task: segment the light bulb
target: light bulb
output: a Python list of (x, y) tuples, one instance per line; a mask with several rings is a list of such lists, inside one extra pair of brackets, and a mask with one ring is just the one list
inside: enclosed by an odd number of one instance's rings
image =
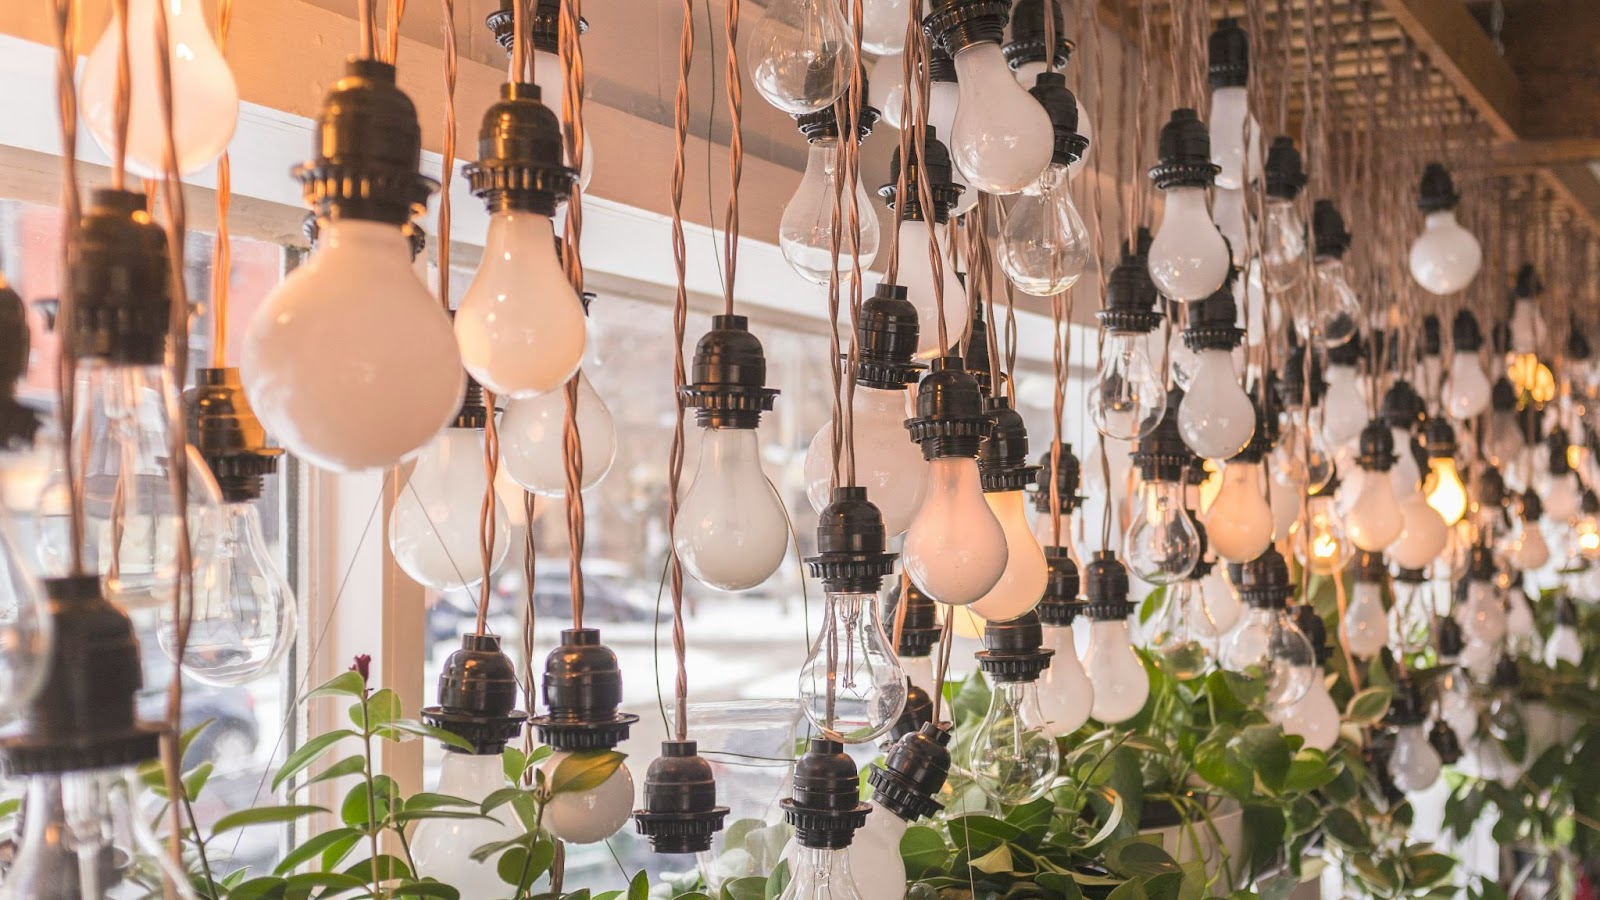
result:
[[(234, 133), (239, 115), (239, 95), (233, 74), (209, 32), (201, 0), (132, 0), (127, 5), (128, 110), (126, 144), (128, 169), (145, 178), (161, 178), (165, 172), (166, 137), (162, 113), (161, 67), (157, 58), (156, 24), (159, 3), (165, 3), (172, 96), (172, 127), (179, 174), (191, 174), (209, 165), (223, 153)], [(118, 23), (115, 16), (88, 56), (82, 75), (82, 116), (98, 146), (111, 156), (117, 141), (118, 71), (122, 47)]]
[(1198, 365), (1179, 411), (1179, 427), (1185, 442), (1199, 456), (1209, 459), (1227, 459), (1242, 450), (1254, 434), (1256, 423), (1255, 408), (1239, 383), (1231, 351), (1219, 349), (1202, 349), (1197, 352)]
[(494, 571), (504, 560), (511, 541), (505, 506), (494, 496), (494, 548), (487, 570), (480, 552), (482, 506), (488, 484), (480, 429), (468, 427), (450, 427), (421, 454), (395, 503), (389, 519), (389, 547), (398, 566), (420, 585), (441, 591), (477, 584)]
[(1357, 548), (1371, 552), (1382, 552), (1400, 537), (1404, 526), (1403, 511), (1395, 496), (1391, 479), (1384, 472), (1368, 471), (1361, 481), (1360, 490), (1345, 519), (1346, 532)]
[[(879, 390), (858, 385), (853, 393), (852, 406), (856, 483), (867, 487), (871, 500), (881, 511), (888, 537), (904, 533), (922, 504), (926, 489), (927, 464), (917, 446), (907, 436), (904, 421), (907, 417), (907, 394), (905, 390)], [(808, 497), (815, 511), (819, 512), (831, 501), (833, 423), (831, 418), (817, 432), (808, 448), (804, 466)]]
[(1231, 252), (1232, 265), (1241, 268), (1250, 262), (1248, 256), (1250, 249), (1249, 233), (1246, 224), (1245, 192), (1241, 189), (1226, 189), (1218, 187), (1214, 190), (1211, 210), (1212, 220), (1226, 240)]
[[(565, 98), (565, 71), (557, 52), (540, 48), (536, 42), (533, 52), (534, 83), (540, 89), (540, 101), (559, 118), (562, 114)], [(594, 162), (594, 147), (590, 130), (586, 127), (583, 132), (582, 155), (578, 165), (580, 190), (587, 190), (593, 174)], [(570, 167), (575, 166), (563, 139), (563, 161)], [(507, 56), (511, 54), (512, 48), (507, 46)], [(560, 39), (552, 36), (553, 41)]]
[(1476, 417), (1488, 408), (1491, 400), (1491, 386), (1476, 353), (1465, 353), (1457, 351), (1451, 362), (1449, 378), (1446, 383), (1443, 398), (1446, 411), (1453, 419), (1466, 420)]
[[(936, 300), (932, 266), (928, 252), (930, 222), (907, 218), (900, 223), (898, 280), (907, 289), (907, 297), (917, 309), (919, 328), (918, 358), (925, 360), (945, 355), (949, 348), (959, 346), (966, 335), (971, 316), (971, 309), (967, 295), (951, 265), (946, 260), (941, 266), (942, 300)], [(949, 249), (949, 231), (946, 225), (935, 222), (933, 226), (942, 252)], [(948, 347), (940, 347), (938, 321), (941, 307), (944, 315)]]
[(1450, 295), (1464, 290), (1477, 274), (1482, 262), (1482, 252), (1478, 240), (1457, 222), (1454, 210), (1446, 209), (1427, 213), (1423, 232), (1411, 245), (1408, 258), (1410, 272), (1414, 280), (1428, 292), (1438, 295)]
[[(194, 577), (190, 628), (181, 664), (186, 672), (202, 682), (220, 685), (240, 685), (274, 671), (296, 639), (297, 603), (288, 583), (273, 560), (262, 533), (258, 510), (253, 502), (226, 503), (217, 511), (210, 557), (199, 561)], [(172, 659), (176, 650), (176, 627), (170, 608), (162, 608), (161, 648)]]
[(1336, 498), (1330, 493), (1317, 493), (1307, 499), (1305, 516), (1291, 527), (1294, 553), (1298, 561), (1317, 575), (1332, 575), (1340, 572), (1355, 554), (1355, 546), (1346, 533), (1344, 523), (1336, 507)]
[(1210, 217), (1207, 207), (1205, 189), (1201, 187), (1173, 187), (1164, 192), (1165, 202), (1162, 220), (1149, 252), (1149, 271), (1153, 281), (1162, 294), (1173, 299), (1191, 301), (1207, 298), (1224, 284), (1231, 262), (1228, 246)]
[(1092, 619), (1089, 642), (1082, 662), (1094, 692), (1091, 717), (1104, 724), (1113, 725), (1130, 719), (1143, 709), (1149, 693), (1149, 676), (1132, 646), (1126, 618)]
[(1285, 707), (1303, 698), (1321, 671), (1316, 665), (1315, 654), (1307, 638), (1282, 609), (1249, 606), (1234, 629), (1222, 642), (1217, 661), (1234, 693), (1241, 701), (1267, 709)]
[(586, 325), (583, 306), (567, 278), (556, 250), (550, 217), (521, 209), (491, 213), (481, 264), (461, 300), (453, 323), (464, 366), (475, 380), (497, 395), (515, 399), (558, 390), (574, 374), (583, 358)]
[(1314, 337), (1326, 347), (1338, 346), (1350, 340), (1355, 334), (1360, 321), (1363, 307), (1354, 289), (1348, 282), (1342, 260), (1334, 257), (1319, 257), (1315, 264), (1315, 280), (1312, 301), (1313, 310), (1310, 319), (1296, 316), (1296, 325), (1302, 337), (1308, 340)]
[[(1165, 349), (1168, 368), (1171, 374), (1172, 383), (1186, 392), (1192, 388), (1193, 378), (1200, 365), (1200, 354), (1188, 346), (1181, 329), (1173, 327)], [(1156, 351), (1162, 348), (1156, 340), (1159, 336), (1160, 331), (1151, 333), (1152, 343), (1152, 358), (1156, 357)], [(1179, 309), (1186, 304), (1173, 304), (1173, 309)]]
[[(832, 254), (833, 210), (839, 148), (838, 139), (816, 139), (809, 146), (806, 167), (796, 190), (783, 211), (779, 227), (779, 245), (785, 259), (794, 270), (809, 282), (828, 285), (834, 265)], [(879, 225), (863, 185), (858, 179), (855, 183), (856, 204), (861, 213), (859, 217), (860, 233), (857, 249), (861, 268), (864, 272), (875, 259), (880, 238)], [(854, 276), (854, 267), (851, 258), (852, 238), (847, 224), (841, 224), (842, 232), (838, 262), (838, 277), (843, 282)], [(849, 197), (840, 199), (841, 223), (849, 216)]]
[(1537, 627), (1527, 595), (1522, 588), (1519, 579), (1505, 590), (1506, 624), (1507, 638), (1516, 641), (1519, 646), (1534, 635)]
[(799, 672), (798, 688), (802, 709), (811, 723), (831, 738), (848, 743), (865, 743), (886, 734), (899, 718), (906, 699), (906, 677), (880, 622), (876, 593), (825, 592), (824, 621)]
[(1267, 285), (1276, 293), (1283, 293), (1294, 287), (1306, 276), (1305, 254), (1307, 247), (1307, 226), (1295, 202), (1291, 199), (1268, 197), (1265, 206), (1264, 234), (1265, 250), (1262, 258)]
[(973, 736), (968, 764), (975, 784), (992, 799), (1006, 806), (1023, 804), (1043, 796), (1056, 777), (1060, 759), (1056, 740), (1046, 729), (1047, 720), (1039, 706), (1037, 681), (996, 682), (992, 687), (989, 708)]
[(1434, 682), (1439, 704), (1439, 717), (1456, 732), (1459, 740), (1464, 743), (1470, 742), (1478, 730), (1478, 712), (1467, 673), (1457, 666), (1451, 664)]
[[(509, 804), (486, 816), (462, 818), (428, 818), (418, 824), (408, 843), (419, 875), (453, 886), (468, 896), (497, 896), (508, 887), (497, 872), (501, 854), (494, 854), (479, 862), (470, 856), (477, 848), (513, 839), (524, 833), (523, 824)], [(439, 778), (437, 793), (479, 805), (496, 791), (508, 786), (502, 756), (498, 753), (475, 753), (445, 752)]]
[(1326, 439), (1320, 430), (1308, 428), (1306, 410), (1298, 408), (1287, 410), (1280, 428), (1280, 439), (1271, 452), (1272, 470), (1276, 476), (1288, 480), (1306, 491), (1315, 492), (1322, 490), (1333, 476), (1334, 469), (1331, 455), (1326, 448)]
[(1409, 656), (1421, 653), (1428, 647), (1431, 639), (1434, 614), (1434, 600), (1424, 571), (1401, 569), (1392, 581), (1393, 603), (1389, 620), (1389, 627), (1397, 653)]
[(1563, 662), (1575, 666), (1581, 665), (1583, 661), (1583, 649), (1577, 630), (1570, 624), (1556, 624), (1545, 644), (1543, 655), (1545, 665), (1552, 668)]
[(11, 525), (11, 517), (0, 512), (0, 721), (7, 722), (26, 710), (42, 686), (51, 661), (54, 642), (53, 622), (32, 566), (26, 561)]
[(1225, 464), (1223, 471), (1223, 485), (1205, 516), (1208, 542), (1218, 557), (1231, 562), (1244, 563), (1259, 557), (1271, 543), (1275, 524), (1272, 510), (1264, 492), (1264, 477), (1261, 463), (1237, 459)]
[(864, 51), (879, 56), (901, 53), (904, 47), (909, 0), (865, 0), (862, 5), (862, 31), (861, 46)]
[[(947, 142), (952, 133), (959, 103), (960, 89), (955, 80), (953, 66), (949, 71), (949, 78), (944, 77), (940, 67), (941, 50), (935, 49), (933, 53), (933, 63), (930, 69), (931, 79), (929, 89), (926, 139), (936, 137)], [(976, 205), (980, 192), (972, 188), (958, 166), (950, 165), (951, 183), (960, 189), (950, 207), (949, 216), (961, 216)], [(913, 96), (913, 106), (918, 106), (918, 99)], [(944, 57), (943, 64), (948, 66), (948, 58)]]
[(1186, 579), (1200, 558), (1201, 540), (1190, 513), (1185, 507), (1183, 484), (1150, 479), (1143, 482), (1139, 487), (1138, 510), (1124, 536), (1122, 551), (1130, 571), (1142, 580), (1155, 584), (1171, 584)]
[[(1576, 519), (1581, 511), (1581, 487), (1575, 474), (1570, 469), (1558, 474), (1551, 473), (1539, 480), (1538, 492), (1542, 500), (1545, 515), (1552, 523), (1567, 524)], [(1564, 454), (1565, 448), (1560, 451)]]
[(928, 484), (926, 497), (907, 530), (903, 551), (903, 563), (908, 574), (920, 589), (941, 603), (963, 606), (976, 602), (994, 588), (1005, 573), (1008, 557), (1007, 534), (982, 494), (976, 459), (961, 457), (932, 459), (928, 464)]
[(1383, 607), (1380, 584), (1367, 580), (1358, 580), (1355, 584), (1343, 618), (1342, 631), (1347, 649), (1355, 656), (1361, 659), (1373, 659), (1388, 644), (1389, 636), (1388, 618)]
[(1511, 563), (1517, 568), (1526, 571), (1531, 571), (1539, 569), (1549, 562), (1551, 555), (1550, 550), (1538, 522), (1525, 520), (1521, 524), (1518, 532), (1512, 539)]
[(1323, 436), (1329, 446), (1337, 447), (1348, 443), (1357, 438), (1368, 417), (1365, 385), (1354, 365), (1332, 363), (1327, 368), (1327, 388), (1323, 403), (1322, 422)]
[[(561, 497), (567, 492), (564, 450), (566, 395), (563, 389), (534, 397), (512, 400), (506, 404), (499, 427), (501, 458), (507, 472), (523, 489), (542, 496)], [(583, 462), (581, 489), (586, 491), (604, 478), (615, 460), (616, 434), (612, 415), (585, 372), (579, 370), (576, 419)]]
[(1095, 427), (1107, 437), (1119, 440), (1134, 440), (1150, 433), (1160, 423), (1165, 407), (1165, 388), (1149, 358), (1144, 334), (1111, 332), (1106, 334), (1095, 382), (1088, 399), (1088, 412)]
[(1427, 502), (1442, 518), (1446, 524), (1452, 526), (1461, 521), (1467, 511), (1468, 501), (1465, 488), (1453, 457), (1449, 455), (1429, 458), (1429, 471), (1424, 488)]
[(1167, 587), (1162, 608), (1150, 632), (1149, 648), (1154, 652), (1162, 670), (1175, 679), (1186, 681), (1201, 677), (1210, 671), (1214, 663), (1212, 643), (1218, 635), (1205, 619), (1199, 583), (1193, 579), (1177, 582)]
[(1001, 525), (1007, 545), (1005, 570), (992, 589), (971, 605), (971, 609), (985, 619), (994, 620), (1014, 619), (1033, 609), (1039, 601), (1046, 587), (1047, 569), (1044, 554), (1040, 544), (1034, 537), (1027, 521), (1024, 490), (985, 492), (984, 498), (994, 517)]
[[(599, 786), (579, 791), (566, 791), (554, 794), (545, 805), (543, 823), (557, 839), (576, 844), (589, 844), (603, 841), (617, 833), (632, 815), (634, 796), (634, 782), (628, 767), (623, 762)], [(563, 760), (575, 755), (572, 751), (557, 750), (540, 765), (548, 783)]]
[(1053, 651), (1049, 666), (1039, 677), (1038, 701), (1046, 723), (1045, 730), (1051, 737), (1061, 737), (1075, 732), (1089, 719), (1093, 703), (1093, 686), (1076, 651), (1073, 628), (1069, 626), (1047, 626), (1043, 628), (1044, 648)]
[(750, 74), (753, 85), (769, 103), (789, 115), (805, 115), (831, 106), (848, 89), (856, 60), (851, 29), (839, 5), (821, 0), (777, 0), (768, 4), (749, 36)]
[(1297, 735), (1303, 739), (1305, 747), (1327, 752), (1337, 743), (1341, 718), (1339, 710), (1329, 693), (1323, 678), (1314, 676), (1304, 696), (1288, 706), (1271, 710), (1271, 718), (1281, 726), (1286, 734)]
[(1052, 163), (1036, 181), (1024, 188), (1006, 211), (998, 248), (1000, 266), (1015, 287), (1023, 292), (1037, 296), (1053, 296), (1071, 288), (1086, 270), (1093, 253), (1088, 232), (1072, 201), (1066, 167)]
[(1389, 761), (1389, 771), (1395, 787), (1407, 793), (1425, 790), (1437, 781), (1442, 765), (1442, 761), (1437, 751), (1431, 746), (1421, 724), (1398, 727)]
[(1242, 610), (1240, 599), (1233, 586), (1229, 583), (1221, 565), (1213, 561), (1210, 569), (1200, 580), (1200, 598), (1205, 627), (1209, 628), (1219, 639), (1231, 631), (1240, 617)]
[(414, 273), (408, 239), (397, 226), (369, 220), (335, 219), (321, 224), (317, 250), (266, 297), (251, 320), (242, 349), (241, 374), (248, 399), (265, 427), (289, 452), (319, 467), (337, 471), (360, 471), (392, 466), (422, 450), (457, 415), (466, 379), (449, 318)]
[(1417, 569), (1425, 568), (1444, 551), (1449, 540), (1449, 529), (1440, 515), (1428, 502), (1426, 496), (1420, 492), (1414, 492), (1400, 503), (1402, 521), (1402, 531), (1399, 537), (1389, 545), (1386, 552), (1400, 567)]
[(1212, 90), (1209, 129), (1211, 149), (1211, 162), (1219, 168), (1214, 180), (1219, 188), (1239, 190), (1258, 175), (1260, 167), (1259, 127), (1248, 108), (1248, 89), (1242, 86), (1229, 85)]
[(960, 95), (950, 141), (951, 158), (973, 187), (990, 194), (1014, 194), (1036, 181), (1049, 165), (1053, 150), (1053, 129), (1044, 108), (1015, 80), (997, 43), (982, 40), (952, 54)]
[[(778, 900), (866, 900), (857, 885), (851, 864), (852, 846), (841, 849), (801, 846), (796, 841), (791, 863), (791, 877)], [(867, 818), (877, 815), (877, 807)]]
[(1460, 608), (1458, 615), (1463, 633), (1470, 642), (1491, 646), (1498, 644), (1506, 635), (1508, 630), (1507, 611), (1500, 595), (1490, 582), (1474, 579), (1468, 583), (1465, 605)]
[(757, 431), (753, 428), (710, 428), (703, 430), (698, 471), (679, 508), (674, 539), (675, 549), (687, 571), (697, 580), (709, 586), (728, 591), (746, 590), (762, 583), (777, 570), (788, 550), (788, 521), (786, 511), (761, 467)]
[(1421, 472), (1412, 449), (1412, 439), (1409, 431), (1402, 428), (1391, 428), (1391, 435), (1395, 452), (1395, 460), (1388, 472), (1396, 497), (1403, 500), (1419, 492), (1421, 481)]

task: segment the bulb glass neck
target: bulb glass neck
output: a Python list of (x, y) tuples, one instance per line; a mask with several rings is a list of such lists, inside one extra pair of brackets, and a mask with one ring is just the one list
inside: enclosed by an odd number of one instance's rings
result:
[(1090, 640), (1092, 645), (1103, 647), (1115, 646), (1119, 644), (1129, 645), (1129, 628), (1127, 619), (1110, 619), (1092, 620), (1090, 626)]
[(316, 252), (312, 255), (313, 260), (324, 253), (337, 251), (341, 253), (358, 252), (400, 259), (406, 269), (411, 269), (412, 261), (410, 241), (399, 226), (373, 220), (336, 218), (322, 221), (318, 234)]
[(1427, 213), (1424, 220), (1425, 230), (1431, 230), (1443, 228), (1460, 228), (1453, 209), (1444, 209)]

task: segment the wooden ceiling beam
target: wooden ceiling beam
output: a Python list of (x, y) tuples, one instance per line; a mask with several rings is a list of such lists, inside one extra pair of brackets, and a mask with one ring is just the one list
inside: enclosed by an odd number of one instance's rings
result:
[(1520, 85), (1516, 75), (1498, 52), (1466, 7), (1457, 0), (1381, 0), (1382, 5), (1402, 27), (1434, 66), (1449, 78), (1459, 93), (1471, 103), (1500, 138), (1516, 139), (1520, 105)]

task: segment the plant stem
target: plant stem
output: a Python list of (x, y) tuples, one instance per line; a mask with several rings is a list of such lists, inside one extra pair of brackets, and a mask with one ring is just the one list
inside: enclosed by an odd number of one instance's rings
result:
[(222, 895), (216, 883), (210, 866), (206, 849), (206, 842), (201, 834), (195, 816), (191, 800), (180, 779), (180, 797), (183, 807), (183, 811), (188, 820), (189, 830), (192, 834), (200, 867), (205, 876), (211, 900), (220, 900)]
[(377, 819), (372, 747), (372, 734), (369, 705), (370, 690), (364, 688), (361, 695), (363, 752), (364, 762), (363, 776), (365, 781), (368, 809), (368, 835), (370, 851), (369, 871), (371, 875), (373, 896), (379, 900), (383, 897), (379, 872), (379, 846), (378, 837), (381, 826)]

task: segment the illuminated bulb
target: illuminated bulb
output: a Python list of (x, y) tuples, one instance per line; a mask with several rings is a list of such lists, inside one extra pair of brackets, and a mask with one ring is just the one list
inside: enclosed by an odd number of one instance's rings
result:
[[(558, 839), (576, 844), (590, 844), (603, 841), (617, 833), (632, 815), (634, 796), (634, 781), (626, 764), (622, 763), (599, 786), (579, 791), (565, 791), (553, 794), (544, 807), (543, 825)], [(573, 751), (555, 751), (540, 766), (548, 783), (563, 760), (573, 756)]]
[[(922, 504), (926, 488), (926, 464), (918, 448), (907, 436), (904, 421), (907, 417), (907, 394), (905, 390), (880, 390), (857, 385), (852, 400), (856, 483), (867, 487), (872, 501), (881, 511), (888, 536), (894, 537), (905, 531)], [(832, 476), (832, 419), (817, 431), (808, 449), (804, 466), (808, 497), (814, 509), (820, 512), (830, 501)]]
[(1429, 459), (1429, 474), (1425, 483), (1424, 492), (1428, 503), (1442, 518), (1447, 525), (1454, 525), (1464, 517), (1468, 506), (1466, 491), (1453, 457), (1446, 455)]
[(776, 0), (768, 4), (749, 36), (751, 82), (768, 102), (789, 115), (802, 115), (829, 108), (849, 86), (856, 61), (852, 31), (839, 5), (821, 0)]
[(1059, 763), (1059, 750), (1055, 739), (1047, 730), (1047, 720), (1039, 706), (1037, 681), (1002, 681), (993, 685), (988, 709), (972, 738), (969, 765), (974, 783), (989, 797), (1005, 805), (1019, 805), (1043, 796), (1055, 779)]
[(1397, 729), (1394, 745), (1389, 760), (1389, 771), (1395, 787), (1407, 793), (1425, 790), (1437, 781), (1442, 765), (1442, 761), (1437, 751), (1431, 746), (1421, 724), (1403, 726)]
[(1171, 584), (1186, 579), (1200, 558), (1201, 542), (1190, 513), (1185, 509), (1183, 484), (1150, 479), (1143, 481), (1139, 490), (1138, 515), (1134, 517), (1124, 537), (1122, 550), (1130, 571), (1142, 580), (1155, 584)]
[(1212, 644), (1218, 635), (1205, 619), (1199, 583), (1194, 580), (1183, 580), (1167, 587), (1162, 608), (1152, 628), (1149, 646), (1156, 656), (1162, 671), (1183, 682), (1201, 677), (1210, 671), (1214, 663)]
[(952, 53), (960, 94), (949, 147), (955, 164), (974, 188), (992, 194), (1014, 194), (1036, 181), (1051, 161), (1054, 134), (1050, 120), (1041, 104), (1018, 84), (1008, 67), (997, 42), (980, 41)]
[(1039, 602), (1046, 586), (1047, 572), (1043, 550), (1029, 528), (1025, 508), (1025, 492), (1021, 490), (985, 492), (984, 498), (994, 518), (1000, 523), (1006, 541), (1005, 568), (999, 580), (985, 595), (971, 604), (971, 609), (983, 618), (991, 620), (1010, 620), (1027, 613)]
[(1208, 510), (1205, 520), (1210, 545), (1219, 557), (1231, 562), (1244, 563), (1259, 557), (1272, 542), (1274, 518), (1265, 493), (1261, 463), (1237, 459), (1224, 465), (1222, 488)]
[(1089, 719), (1093, 705), (1093, 686), (1076, 651), (1073, 628), (1069, 626), (1047, 626), (1043, 628), (1045, 649), (1053, 651), (1049, 667), (1039, 677), (1038, 701), (1046, 723), (1045, 730), (1051, 737), (1061, 737), (1077, 731)]
[(1303, 697), (1286, 707), (1272, 709), (1269, 713), (1273, 721), (1279, 724), (1286, 733), (1302, 737), (1305, 747), (1327, 752), (1337, 743), (1341, 718), (1339, 710), (1328, 691), (1324, 679), (1320, 677), (1314, 677)]
[(702, 431), (700, 459), (695, 478), (681, 502), (673, 543), (686, 571), (703, 584), (727, 591), (747, 590), (767, 580), (781, 564), (788, 550), (788, 521), (786, 511), (761, 466), (758, 434), (754, 428), (712, 427)]
[(1449, 529), (1439, 514), (1429, 503), (1425, 495), (1420, 492), (1414, 492), (1400, 503), (1402, 530), (1400, 536), (1388, 546), (1386, 552), (1400, 566), (1406, 568), (1425, 568), (1443, 552), (1449, 540)]
[(487, 483), (481, 429), (454, 426), (438, 437), (421, 455), (394, 504), (389, 521), (389, 546), (396, 562), (418, 585), (443, 591), (479, 583), (503, 562), (509, 548), (509, 530), (504, 505), (495, 497), (493, 553), (486, 571), (480, 552), (480, 520)]
[[(802, 277), (816, 284), (827, 285), (834, 267), (832, 252), (833, 206), (838, 175), (839, 141), (836, 136), (810, 138), (806, 167), (796, 191), (784, 208), (779, 226), (779, 245), (786, 262)], [(857, 178), (854, 188), (860, 232), (856, 248), (861, 269), (865, 271), (875, 259), (880, 239), (880, 228), (863, 184)], [(851, 256), (853, 237), (847, 222), (851, 199), (844, 195), (840, 200), (841, 234), (839, 243), (838, 276), (841, 281), (853, 277), (854, 269)]]
[(963, 606), (976, 602), (994, 588), (1005, 573), (1008, 555), (1007, 534), (982, 494), (976, 460), (963, 457), (933, 459), (928, 464), (928, 486), (924, 502), (907, 530), (902, 559), (907, 572), (920, 589), (941, 603)]
[[(419, 874), (453, 886), (471, 896), (495, 896), (507, 886), (499, 877), (500, 853), (481, 861), (471, 859), (476, 848), (511, 840), (523, 833), (523, 824), (509, 803), (482, 817), (426, 819), (419, 823), (410, 839), (410, 850)], [(478, 754), (446, 751), (439, 776), (438, 793), (470, 802), (475, 805), (483, 803), (492, 793), (508, 786), (503, 759), (499, 753)]]
[(1387, 644), (1389, 637), (1388, 619), (1383, 606), (1380, 583), (1368, 580), (1357, 580), (1343, 619), (1342, 628), (1347, 648), (1355, 656), (1362, 659), (1374, 659)]
[(1122, 440), (1134, 440), (1150, 433), (1161, 421), (1165, 392), (1162, 382), (1150, 360), (1144, 334), (1111, 332), (1106, 335), (1095, 384), (1090, 393), (1088, 407), (1090, 417), (1096, 428), (1107, 437)]
[(1307, 499), (1306, 515), (1292, 526), (1290, 533), (1293, 538), (1293, 550), (1298, 561), (1317, 575), (1333, 575), (1343, 570), (1355, 554), (1355, 546), (1346, 533), (1343, 521), (1336, 508), (1336, 499), (1332, 491), (1316, 493)]
[[(533, 397), (513, 400), (506, 403), (499, 427), (501, 458), (507, 472), (523, 489), (542, 496), (563, 497), (566, 490), (564, 447), (566, 408), (565, 389)], [(583, 462), (581, 489), (586, 491), (604, 478), (614, 461), (616, 449), (615, 425), (609, 409), (584, 371), (580, 370), (577, 376), (576, 422)]]
[[(226, 150), (239, 118), (239, 96), (234, 76), (208, 30), (201, 0), (165, 0), (171, 80), (173, 128), (179, 174), (191, 174), (211, 164)], [(128, 169), (145, 178), (161, 178), (165, 173), (166, 136), (163, 121), (161, 68), (155, 55), (158, 0), (132, 0), (127, 5), (128, 110), (126, 144)], [(118, 72), (122, 44), (118, 22), (114, 18), (89, 55), (82, 74), (82, 114), (92, 136), (107, 155), (113, 155), (117, 140)]]
[(1202, 349), (1197, 352), (1199, 362), (1179, 411), (1179, 427), (1185, 442), (1199, 456), (1209, 459), (1227, 459), (1243, 449), (1255, 431), (1256, 423), (1255, 408), (1239, 383), (1231, 351), (1222, 349)]
[(906, 699), (906, 677), (880, 621), (876, 592), (827, 592), (824, 596), (824, 619), (800, 672), (798, 694), (803, 712), (814, 726), (845, 743), (864, 743), (886, 734), (899, 718)]

